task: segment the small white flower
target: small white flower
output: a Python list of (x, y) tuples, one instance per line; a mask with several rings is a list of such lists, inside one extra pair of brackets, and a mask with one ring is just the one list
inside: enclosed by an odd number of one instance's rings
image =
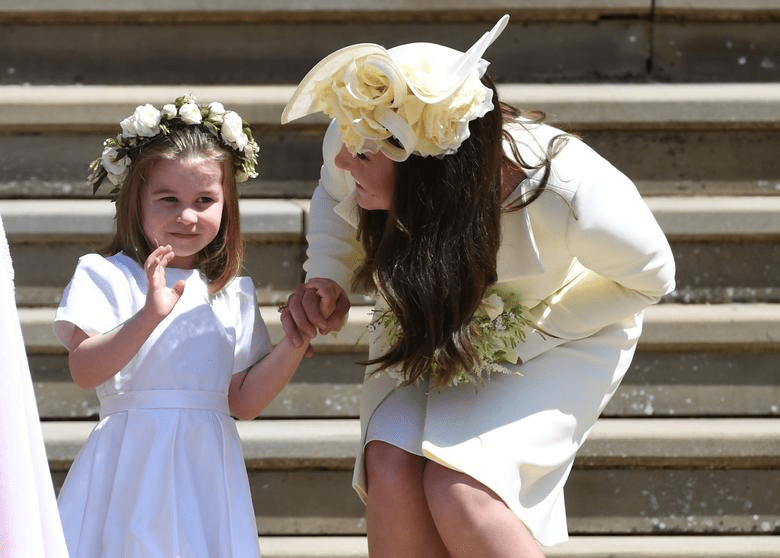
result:
[(157, 135), (160, 131), (159, 125), (161, 117), (161, 113), (157, 108), (150, 104), (146, 104), (137, 107), (132, 117), (133, 123), (138, 136), (151, 137)]
[(216, 102), (211, 102), (208, 106), (208, 107), (213, 114), (215, 114), (224, 115), (226, 111), (222, 103), (218, 102), (214, 101)]
[(184, 123), (191, 125), (199, 124), (202, 122), (202, 118), (201, 113), (199, 107), (194, 103), (190, 102), (181, 106), (179, 110), (179, 115)]
[(164, 105), (161, 112), (163, 117), (166, 119), (171, 119), (177, 117), (177, 109), (175, 105), (170, 103)]
[(494, 293), (483, 300), (484, 309), (490, 321), (494, 320), (504, 311), (504, 301), (498, 294)]
[(115, 185), (121, 184), (128, 172), (130, 164), (130, 158), (126, 156), (118, 159), (119, 152), (116, 147), (106, 146), (103, 151), (101, 157), (101, 164), (106, 169), (108, 179)]
[(243, 154), (247, 159), (251, 159), (257, 156), (259, 152), (259, 148), (258, 144), (254, 141), (249, 141), (245, 146), (243, 150)]
[(126, 138), (135, 138), (138, 134), (136, 130), (134, 120), (132, 116), (130, 116), (121, 121), (120, 124), (122, 131), (121, 137)]
[(211, 102), (208, 106), (210, 112), (208, 119), (216, 124), (222, 124), (224, 119), (225, 109), (221, 103), (217, 102)]
[(225, 141), (235, 145), (238, 150), (242, 151), (249, 142), (248, 138), (243, 131), (243, 122), (240, 116), (236, 113), (232, 111), (227, 111), (224, 115), (221, 130), (222, 135)]

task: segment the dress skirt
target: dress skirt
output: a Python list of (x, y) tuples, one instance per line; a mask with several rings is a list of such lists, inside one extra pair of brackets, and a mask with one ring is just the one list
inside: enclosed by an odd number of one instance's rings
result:
[(587, 437), (599, 415), (617, 388), (631, 361), (641, 329), (641, 313), (632, 318), (605, 328), (590, 337), (561, 344), (521, 365), (511, 366), (512, 374), (494, 374), (481, 385), (470, 384), (430, 391), (425, 383), (397, 387), (397, 379), (383, 373), (367, 375), (362, 417), (363, 437), (352, 484), (365, 502), (366, 478), (363, 460), (365, 444), (372, 440), (381, 440), (469, 475), (494, 491), (529, 529), (541, 545), (553, 545), (568, 539), (563, 489), (577, 452)]

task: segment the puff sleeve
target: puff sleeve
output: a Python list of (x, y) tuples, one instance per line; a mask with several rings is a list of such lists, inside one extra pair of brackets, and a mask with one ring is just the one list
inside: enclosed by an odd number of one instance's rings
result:
[(90, 336), (109, 332), (134, 315), (139, 309), (135, 303), (129, 285), (129, 279), (120, 269), (98, 254), (88, 254), (80, 257), (72, 279), (64, 291), (60, 305), (56, 313), (54, 325), (55, 332), (61, 342), (66, 345), (75, 325)]
[(242, 276), (235, 279), (229, 286), (233, 309), (231, 315), (235, 321), (234, 325), (236, 338), (233, 370), (233, 374), (244, 371), (270, 352), (272, 347), (269, 333), (259, 310), (254, 283), (250, 277)]

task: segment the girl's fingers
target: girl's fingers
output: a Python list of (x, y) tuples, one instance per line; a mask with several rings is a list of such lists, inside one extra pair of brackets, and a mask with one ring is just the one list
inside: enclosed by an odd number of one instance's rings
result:
[[(290, 337), (297, 336), (297, 338), (312, 338), (316, 336), (316, 328), (308, 314), (307, 310), (304, 306), (303, 300), (306, 290), (303, 285), (298, 285), (288, 299), (287, 307), (282, 314), (285, 331)], [(286, 321), (284, 317), (290, 317)]]

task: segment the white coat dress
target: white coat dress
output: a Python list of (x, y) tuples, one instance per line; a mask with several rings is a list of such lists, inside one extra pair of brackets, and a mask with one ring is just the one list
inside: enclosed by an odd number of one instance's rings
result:
[[(518, 292), (535, 317), (536, 324), (518, 350), (518, 366), (506, 365), (520, 374), (494, 374), (482, 386), (467, 385), (430, 392), (426, 397), (421, 428), (420, 455), (467, 474), (492, 489), (527, 526), (541, 545), (553, 545), (568, 539), (563, 488), (577, 452), (629, 367), (642, 327), (643, 310), (673, 290), (675, 266), (668, 241), (632, 182), (582, 141), (572, 136), (555, 157), (545, 192), (525, 209), (501, 214), (502, 240), (498, 255), (498, 285)], [(333, 164), (340, 145), (337, 129), (331, 124), (324, 139), (322, 176), (311, 201), (307, 277), (329, 277), (348, 290), (352, 272), (363, 255), (355, 240), (357, 213), (353, 178)], [(396, 379), (386, 374), (366, 375), (361, 406), (362, 441), (358, 452), (352, 484), (365, 500), (364, 446), (367, 426), (377, 408), (396, 388)], [(551, 139), (563, 132), (545, 124), (517, 122), (508, 127), (522, 156), (530, 165), (540, 160)], [(533, 189), (539, 182), (541, 171), (530, 171), (504, 204)], [(370, 340), (369, 356), (379, 355), (386, 345), (379, 328)]]

